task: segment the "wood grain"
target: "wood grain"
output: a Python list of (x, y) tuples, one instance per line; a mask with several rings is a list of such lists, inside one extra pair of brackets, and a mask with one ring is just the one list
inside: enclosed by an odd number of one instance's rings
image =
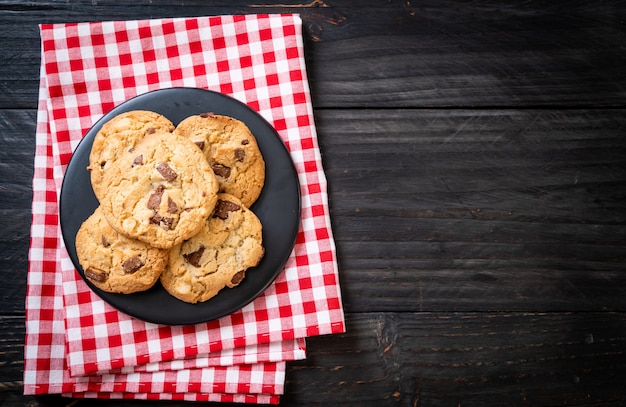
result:
[[(345, 306), (351, 312), (390, 311), (496, 310), (501, 311), (601, 310), (626, 311), (626, 299), (618, 293), (625, 282), (626, 246), (626, 189), (626, 141), (621, 134), (626, 122), (622, 110), (582, 111), (504, 110), (476, 111), (404, 110), (387, 111), (316, 110), (320, 146), (329, 183), (331, 213), (342, 276), (348, 283), (344, 289)], [(24, 278), (17, 270), (26, 270), (32, 172), (33, 112), (24, 111), (0, 111), (0, 137), (9, 150), (24, 151), (24, 156), (1, 154), (0, 177), (5, 199), (0, 205), (0, 227), (4, 231), (1, 264), (5, 270), (16, 270), (9, 282), (7, 307), (17, 311), (23, 306)], [(374, 281), (385, 282), (382, 286), (370, 284)]]
[[(373, 406), (456, 405), (497, 405), (504, 399), (510, 405), (583, 405), (615, 400), (623, 396), (622, 380), (626, 365), (626, 318), (623, 313), (368, 313), (350, 314), (347, 320), (347, 334), (312, 338), (307, 341), (309, 357), (305, 361), (289, 362), (283, 405), (336, 406), (369, 405)], [(21, 321), (0, 319), (0, 342), (10, 342), (6, 352), (20, 353), (17, 335), (7, 338), (7, 332), (20, 332)], [(2, 381), (17, 383), (21, 379), (18, 368), (14, 365), (3, 366)], [(33, 405), (66, 406), (70, 401), (51, 397)], [(75, 402), (73, 406), (105, 405), (88, 400)], [(127, 401), (124, 406), (141, 406), (158, 404)], [(188, 403), (166, 403), (170, 406), (184, 406)]]
[(39, 39), (37, 23), (210, 15), (229, 13), (300, 13), (304, 23), (306, 56), (315, 107), (331, 108), (358, 107), (431, 107), (555, 106), (623, 106), (626, 95), (626, 79), (622, 69), (626, 62), (626, 53), (622, 51), (624, 36), (622, 21), (626, 18), (625, 1), (561, 2), (544, 1), (525, 4), (444, 1), (394, 2), (363, 1), (356, 7), (349, 1), (281, 2), (280, 6), (246, 2), (160, 1), (138, 2), (131, 5), (110, 1), (76, 1), (65, 3), (50, 1), (27, 3), (4, 0), (0, 2), (0, 35), (3, 39), (3, 57), (0, 61), (0, 108), (36, 108), (39, 71)]
[(26, 271), (28, 267), (28, 252), (30, 235), (33, 165), (34, 158), (35, 111), (9, 110), (0, 110), (0, 170), (0, 269), (3, 281), (0, 287), (0, 296), (2, 300), (1, 315), (23, 315), (24, 309), (24, 299), (26, 288)]
[[(503, 399), (510, 405), (567, 405), (599, 402), (598, 395), (607, 400), (621, 398), (620, 383), (626, 363), (624, 352), (626, 333), (623, 314), (601, 313), (565, 314), (502, 313), (494, 314), (409, 313), (393, 314), (355, 314), (348, 319), (347, 332), (338, 342), (329, 337), (313, 338), (308, 341), (313, 357), (301, 362), (293, 363), (288, 373), (286, 402), (294, 405), (307, 404), (309, 395), (317, 394), (314, 405), (440, 406), (459, 405), (499, 405)], [(613, 333), (606, 336), (598, 332)]]
[(1, 315), (0, 318), (0, 394), (5, 391), (22, 388), (23, 354), (24, 356), (23, 348), (25, 331), (24, 316), (14, 317)]
[(38, 23), (253, 13), (300, 13), (304, 24), (305, 53), (319, 142), (328, 183), (330, 208), (347, 323), (347, 333), (308, 339), (307, 360), (289, 363), (283, 406), (495, 406), (578, 405), (617, 406), (626, 403), (626, 299), (623, 293), (626, 282), (626, 129), (625, 1), (571, 1), (495, 2), (442, 0), (408, 1), (289, 0), (274, 4), (245, 1), (157, 0), (130, 2), (80, 0), (69, 2), (0, 0), (0, 275), (0, 405), (8, 407), (81, 406), (187, 406), (191, 403), (117, 402), (22, 396), (24, 309), (31, 214), (33, 162), (40, 51)]
[(626, 248), (626, 200), (626, 142), (621, 133), (626, 124), (622, 110), (583, 111), (577, 110), (453, 110), (343, 110), (318, 112), (317, 119), (324, 164), (329, 181), (330, 205), (342, 276), (345, 281), (344, 296), (348, 310), (355, 312), (369, 311), (516, 310), (626, 310), (626, 301), (619, 293), (625, 282)]

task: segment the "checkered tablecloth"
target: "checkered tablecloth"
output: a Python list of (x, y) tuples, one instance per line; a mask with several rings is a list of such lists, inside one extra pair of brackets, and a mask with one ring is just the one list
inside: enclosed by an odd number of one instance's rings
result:
[[(326, 182), (317, 141), (304, 59), (301, 20), (297, 14), (208, 17), (41, 25), (42, 55), (33, 191), (33, 216), (27, 290), (24, 389), (26, 394), (62, 393), (76, 397), (166, 399), (277, 403), (283, 391), (286, 361), (305, 358), (305, 337), (344, 332), (344, 323), (335, 250), (328, 210)], [(273, 125), (290, 152), (301, 184), (302, 214), (296, 244), (282, 272), (263, 294), (239, 311), (215, 321), (190, 326), (169, 326), (143, 322), (117, 311), (92, 292), (76, 272), (65, 249), (59, 225), (58, 199), (65, 169), (76, 146), (90, 127), (105, 113), (126, 100), (149, 91), (172, 87), (197, 87), (225, 93), (247, 104)]]

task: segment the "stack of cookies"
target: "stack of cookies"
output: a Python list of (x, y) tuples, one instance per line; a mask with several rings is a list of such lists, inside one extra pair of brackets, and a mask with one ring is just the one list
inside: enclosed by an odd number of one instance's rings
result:
[(76, 248), (79, 261), (87, 279), (103, 291), (128, 294), (146, 290), (154, 286), (159, 280), (168, 293), (181, 300), (190, 303), (203, 302), (213, 297), (225, 287), (236, 287), (245, 276), (246, 270), (259, 264), (264, 253), (261, 222), (249, 208), (259, 197), (265, 181), (265, 163), (255, 138), (245, 124), (233, 118), (209, 113), (187, 117), (177, 126), (160, 114), (150, 111), (136, 110), (118, 115), (103, 125), (94, 139), (88, 168), (94, 192), (100, 204), (80, 228), (76, 237)]

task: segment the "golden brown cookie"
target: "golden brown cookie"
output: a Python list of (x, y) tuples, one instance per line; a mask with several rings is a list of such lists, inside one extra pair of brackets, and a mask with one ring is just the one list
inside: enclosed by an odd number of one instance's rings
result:
[(99, 200), (104, 193), (102, 183), (105, 174), (110, 166), (121, 155), (130, 149), (147, 134), (157, 131), (162, 132), (170, 132), (174, 131), (174, 125), (165, 117), (155, 112), (142, 110), (134, 110), (116, 116), (104, 124), (94, 138), (87, 169), (90, 171), (91, 183), (96, 196)]
[(169, 248), (182, 242), (197, 233), (204, 225), (215, 206), (217, 200), (218, 184), (215, 176), (202, 152), (189, 140), (171, 133), (153, 133), (145, 136), (133, 149), (117, 159), (106, 173), (102, 183), (107, 193), (101, 198), (101, 207), (106, 218), (114, 229), (129, 237), (138, 239), (160, 248)]
[(85, 277), (100, 289), (109, 292), (129, 294), (149, 289), (156, 283), (167, 264), (168, 254), (167, 250), (155, 248), (143, 242), (128, 238), (116, 232), (107, 222), (100, 208), (97, 208), (93, 214), (81, 225), (76, 236), (76, 248), (79, 261), (84, 271)]
[(265, 163), (255, 138), (246, 125), (242, 122), (231, 117), (207, 113), (191, 116), (185, 119), (176, 126), (174, 133), (190, 139), (203, 151), (218, 179), (221, 191), (238, 197), (246, 207), (250, 207), (260, 195), (265, 181)]
[(262, 225), (256, 215), (244, 206), (240, 200), (231, 195), (221, 193), (218, 197), (216, 209), (200, 232), (188, 240), (170, 250), (168, 267), (161, 275), (161, 284), (172, 296), (189, 303), (204, 302), (216, 295), (225, 287), (236, 287), (245, 276), (246, 270), (257, 265), (263, 257), (264, 251), (262, 243)]

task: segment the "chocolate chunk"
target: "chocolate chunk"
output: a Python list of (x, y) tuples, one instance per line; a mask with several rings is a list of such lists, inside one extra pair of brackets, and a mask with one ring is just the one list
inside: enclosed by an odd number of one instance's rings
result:
[(108, 278), (108, 276), (106, 272), (97, 268), (89, 267), (85, 272), (85, 276), (91, 280), (98, 282), (105, 282)]
[(110, 246), (110, 242), (108, 242), (108, 241), (104, 235), (101, 235), (101, 242), (102, 244), (105, 248)]
[(174, 218), (168, 217), (163, 217), (161, 223), (165, 229), (170, 230), (171, 230), (174, 223)]
[(138, 155), (133, 161), (133, 165), (143, 165), (143, 155)]
[(162, 217), (160, 214), (156, 213), (155, 215), (150, 218), (150, 222), (153, 224), (160, 224)]
[(249, 144), (249, 140), (247, 139), (243, 139), (241, 142), (242, 145), (247, 145)]
[(123, 269), (126, 274), (132, 274), (134, 273), (141, 268), (144, 264), (139, 257), (140, 256), (134, 256), (124, 261), (122, 264)]
[(198, 146), (199, 149), (203, 150), (204, 148), (205, 142), (203, 141), (195, 141), (197, 142), (193, 142)]
[(244, 160), (245, 156), (245, 152), (243, 149), (239, 149), (239, 148), (234, 150), (235, 157), (237, 161), (241, 162)]
[(216, 163), (211, 165), (211, 167), (216, 175), (217, 175), (223, 178), (228, 178), (230, 177), (231, 169), (228, 167), (221, 164)]
[(245, 275), (245, 270), (241, 270), (234, 275), (231, 280), (231, 284), (236, 285), (237, 285), (244, 279)]
[(234, 211), (240, 210), (241, 208), (240, 206), (232, 202), (220, 199), (217, 203), (216, 207), (213, 214), (213, 217), (217, 217), (223, 220), (228, 219), (228, 213)]
[(174, 218), (166, 217), (161, 216), (160, 214), (156, 213), (150, 220), (151, 223), (162, 226), (163, 228), (167, 230), (171, 230), (174, 222)]
[(130, 153), (134, 152), (136, 150), (134, 149), (136, 148), (132, 147), (127, 151)]
[(102, 169), (106, 166), (107, 162), (106, 161), (102, 161), (100, 164), (100, 168)]
[(165, 188), (163, 185), (158, 185), (154, 193), (150, 196), (147, 203), (147, 207), (150, 209), (154, 210), (158, 210), (159, 208), (163, 193)]
[(158, 172), (162, 175), (165, 180), (170, 182), (175, 180), (177, 177), (177, 173), (169, 166), (167, 162), (163, 162), (159, 164), (158, 164), (156, 168)]
[(146, 129), (146, 134), (152, 134), (156, 132), (156, 130), (152, 127), (150, 127)]
[(213, 112), (206, 112), (199, 115), (199, 116), (203, 118), (207, 118), (215, 116)]
[(200, 261), (202, 256), (205, 249), (205, 247), (200, 245), (199, 249), (194, 252), (186, 254), (183, 254), (184, 259), (189, 263), (194, 266), (196, 267), (200, 267)]
[(178, 211), (177, 205), (176, 204), (172, 199), (168, 197), (168, 207), (167, 212), (170, 213), (177, 213)]

